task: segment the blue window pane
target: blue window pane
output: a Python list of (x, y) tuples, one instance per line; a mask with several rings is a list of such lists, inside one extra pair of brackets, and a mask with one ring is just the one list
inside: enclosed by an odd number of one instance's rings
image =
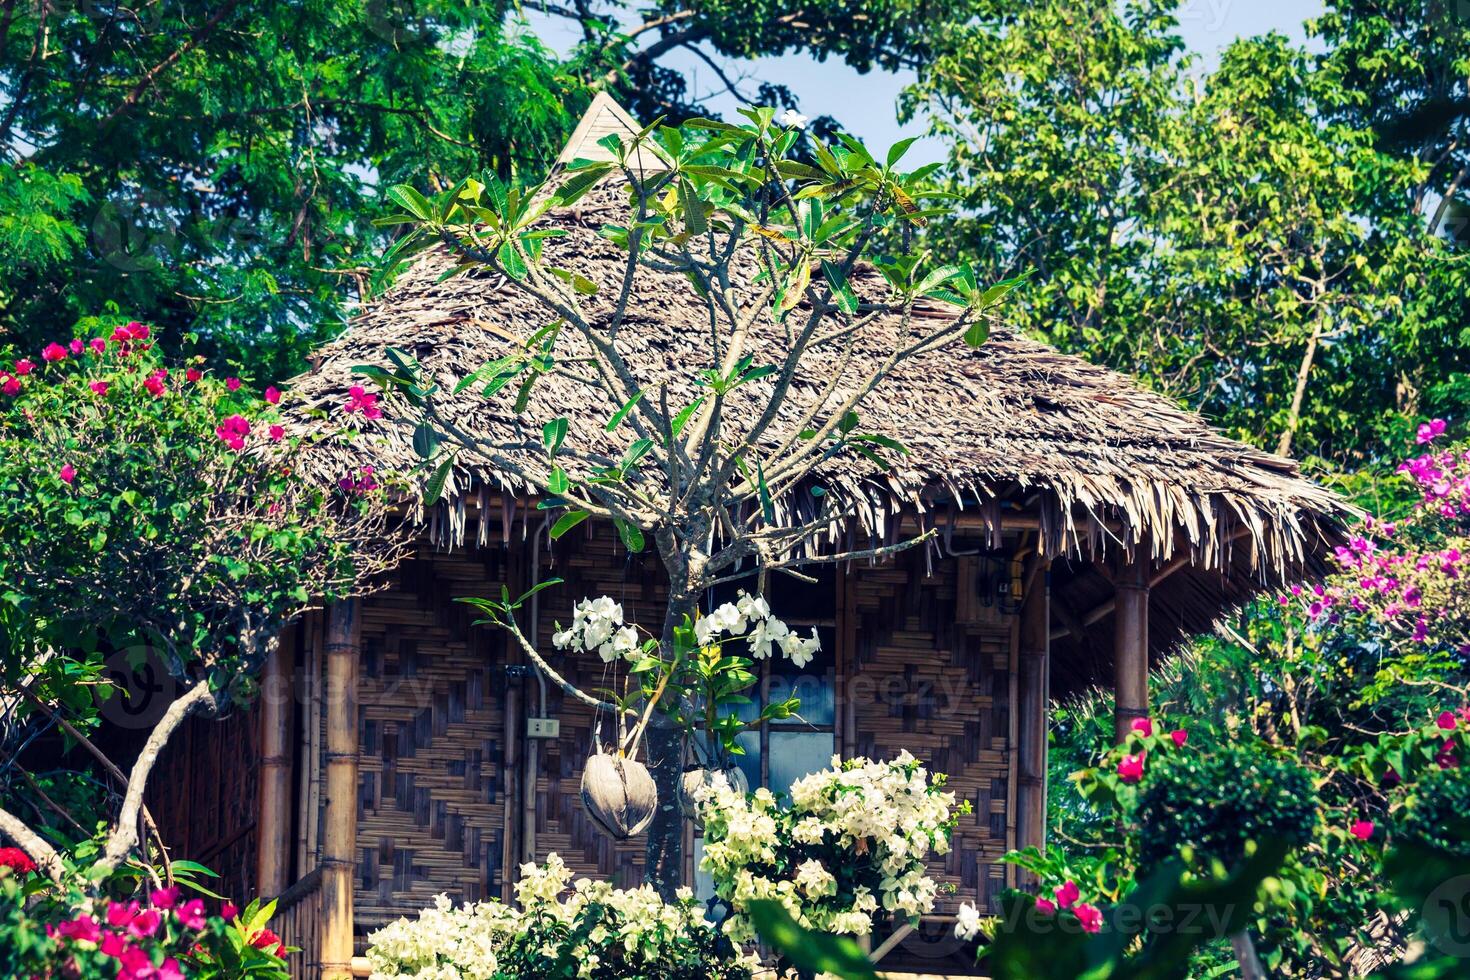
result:
[(834, 752), (834, 735), (829, 732), (805, 732), (771, 731), (769, 735), (769, 787), (774, 791), (786, 793), (793, 782), (805, 776), (828, 767)]

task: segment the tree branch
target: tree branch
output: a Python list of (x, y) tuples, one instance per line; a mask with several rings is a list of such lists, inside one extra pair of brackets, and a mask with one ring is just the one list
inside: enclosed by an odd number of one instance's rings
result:
[(0, 807), (0, 831), (16, 842), (47, 875), (53, 882), (60, 882), (66, 872), (65, 865), (56, 849), (41, 838), (17, 817)]

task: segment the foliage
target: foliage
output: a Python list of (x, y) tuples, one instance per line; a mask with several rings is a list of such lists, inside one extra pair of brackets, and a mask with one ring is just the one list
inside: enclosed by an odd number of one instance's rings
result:
[(944, 33), (936, 58), (905, 97), (905, 110), (949, 143), (948, 185), (965, 202), (956, 220), (936, 224), (932, 245), (973, 257), (982, 276), (1001, 277), (1029, 268), (1038, 274), (1015, 307), (1019, 323), (1057, 344), (1133, 373), (1200, 410), (1246, 440), (1286, 453), (1295, 448), (1351, 468), (1379, 461), (1378, 448), (1404, 432), (1406, 417), (1429, 410), (1463, 417), (1470, 343), (1455, 296), (1464, 291), (1463, 248), (1437, 233), (1442, 214), (1426, 222), (1423, 207), (1439, 193), (1460, 201), (1465, 181), (1451, 179), (1465, 151), (1443, 133), (1436, 151), (1383, 139), (1386, 118), (1408, 111), (1398, 98), (1418, 89), (1410, 107), (1452, 103), (1463, 86), (1462, 61), (1470, 25), (1438, 4), (1339, 4), (1316, 26), (1329, 50), (1320, 59), (1276, 34), (1236, 41), (1207, 75), (1183, 51), (1173, 1), (981, 3), (974, 19)]
[[(520, 4), (425, 0), (338, 0), (286, 5), (258, 0), (42, 4), (21, 0), (0, 13), (0, 327), (22, 346), (35, 345), (49, 327), (119, 311), (156, 323), (173, 339), (195, 333), (209, 362), (280, 377), (302, 364), (312, 345), (340, 331), (345, 315), (370, 292), (374, 260), (386, 241), (370, 220), (389, 206), (382, 191), (404, 180), (489, 168), (506, 178), (547, 167), (597, 89), (635, 97), (637, 111), (698, 115), (683, 76), (663, 65), (673, 52), (751, 56), (797, 50), (841, 56), (859, 67), (910, 59), (923, 42), (919, 24), (944, 18), (911, 0), (869, 0), (793, 20), (780, 4), (653, 4), (641, 24), (620, 3), (529, 4), (544, 17), (565, 17), (579, 38), (565, 55), (549, 49), (524, 25)], [(765, 85), (768, 98), (793, 106), (791, 92)]]
[[(1097, 750), (1110, 741), (1110, 705), (1100, 696), (1066, 705), (1057, 712), (1055, 771), (1073, 770), (1079, 794), (1055, 794), (1053, 814), (1064, 846), (1014, 857), (1049, 886), (1075, 880), (1085, 898), (1105, 906), (1121, 902), (1143, 869), (1174, 851), (1165, 842), (1197, 845), (1213, 836), (1208, 828), (1253, 826), (1256, 842), (1283, 838), (1278, 821), (1296, 828), (1297, 846), (1266, 879), (1249, 930), (1267, 966), (1285, 974), (1348, 975), (1368, 949), (1390, 959), (1416, 932), (1433, 932), (1420, 912), (1433, 906), (1407, 892), (1396, 899), (1385, 884), (1403, 878), (1396, 864), (1413, 852), (1423, 867), (1454, 865), (1469, 831), (1458, 818), (1465, 781), (1459, 764), (1470, 750), (1463, 719), (1470, 693), (1459, 554), (1466, 530), (1463, 447), (1437, 448), (1444, 425), (1426, 421), (1420, 438), (1426, 449), (1399, 469), (1416, 503), (1402, 520), (1372, 522), (1340, 549), (1337, 574), (1244, 612), (1152, 675), (1152, 694), (1158, 716), (1187, 720), (1188, 757), (1176, 752), (1174, 735), (1187, 729), (1143, 721), (1125, 745)], [(1228, 815), (1247, 783), (1235, 773), (1282, 767), (1309, 772), (1310, 780), (1270, 806), (1249, 804), (1249, 814)], [(1234, 958), (1218, 944), (1197, 951), (1192, 975), (1205, 975)], [(1171, 820), (1155, 820), (1149, 809), (1166, 798), (1175, 798)], [(1197, 874), (1208, 867), (1197, 852), (1188, 864)], [(1421, 896), (1452, 876), (1446, 874), (1420, 890)], [(1311, 814), (1297, 804), (1313, 798)]]
[(703, 907), (686, 892), (666, 903), (649, 885), (621, 891), (605, 881), (577, 880), (563, 899), (572, 875), (555, 853), (544, 867), (524, 864), (516, 887), (519, 910), (493, 901), (456, 908), (442, 895), (415, 920), (401, 919), (371, 934), (367, 954), (375, 978), (461, 978), (465, 980), (565, 978), (592, 980), (749, 980), (755, 961), (741, 954), (703, 915)]
[(74, 883), (62, 886), (22, 874), (13, 874), (0, 865), (0, 974), (17, 977), (116, 977), (120, 980), (182, 980), (184, 976), (209, 980), (287, 980), (286, 947), (267, 926), (275, 906), (252, 903), (242, 914), (226, 903), (216, 914), (208, 912), (201, 898), (184, 899), (178, 887), (154, 889), (142, 900), (96, 898)]
[[(905, 751), (890, 762), (863, 759), (833, 760), (833, 767), (802, 778), (791, 786), (790, 806), (779, 805), (776, 795), (763, 788), (749, 795), (733, 791), (720, 773), (703, 793), (700, 808), (704, 824), (704, 855), (700, 866), (715, 879), (717, 894), (732, 908), (723, 930), (741, 942), (756, 938), (747, 915), (750, 901), (778, 901), (801, 926), (837, 934), (869, 935), (876, 917), (889, 913), (912, 922), (931, 910), (940, 886), (926, 872), (929, 853), (946, 854), (957, 819), (954, 794), (943, 791), (945, 776), (930, 773)], [(957, 811), (970, 812), (968, 800)]]

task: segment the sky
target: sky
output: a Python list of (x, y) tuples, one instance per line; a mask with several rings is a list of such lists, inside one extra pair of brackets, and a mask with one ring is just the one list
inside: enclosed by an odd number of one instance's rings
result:
[[(800, 99), (800, 111), (809, 116), (833, 115), (869, 146), (884, 148), (902, 138), (923, 134), (922, 120), (900, 125), (895, 114), (899, 92), (914, 79), (911, 72), (892, 73), (876, 70), (862, 75), (833, 57), (822, 64), (803, 54), (748, 60), (728, 60), (723, 63), (730, 78), (748, 80), (752, 94), (761, 80), (785, 85)], [(1323, 0), (1183, 0), (1178, 13), (1181, 36), (1206, 70), (1215, 64), (1222, 49), (1239, 37), (1278, 31), (1298, 41), (1305, 40), (1303, 22), (1322, 13)], [(742, 103), (724, 91), (723, 83), (695, 55), (677, 51), (660, 63), (685, 72), (693, 94), (710, 96), (708, 106), (727, 117)], [(547, 45), (558, 50), (568, 50), (580, 34), (568, 21), (528, 15), (531, 26)], [(910, 167), (942, 159), (943, 152), (938, 140), (919, 140), (904, 160)]]

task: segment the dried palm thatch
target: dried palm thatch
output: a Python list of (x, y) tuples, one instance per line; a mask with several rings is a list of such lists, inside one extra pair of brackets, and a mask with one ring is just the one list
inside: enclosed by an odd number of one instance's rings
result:
[[(1145, 549), (1158, 567), (1176, 563), (1187, 574), (1173, 576), (1189, 625), (1198, 626), (1261, 584), (1284, 581), (1308, 571), (1338, 535), (1347, 507), (1330, 492), (1303, 478), (1294, 462), (1223, 437), (1197, 416), (1117, 373), (998, 327), (979, 350), (957, 344), (907, 360), (863, 403), (861, 428), (902, 441), (909, 449), (887, 470), (855, 453), (831, 458), (777, 504), (783, 518), (809, 519), (818, 506), (810, 488), (821, 486), (828, 508), (851, 515), (812, 547), (843, 547), (857, 537), (888, 541), (917, 527), (949, 528), (961, 522), (998, 544), (1002, 524), (1029, 528), (1041, 555), (1088, 558)], [(362, 429), (354, 445), (324, 442), (305, 462), (320, 478), (335, 481), (366, 464), (401, 473), (415, 465), (411, 422), (388, 413), (372, 422), (342, 414), (355, 365), (384, 364), (388, 346), (410, 352), (445, 390), (549, 321), (545, 312), (510, 280), (479, 270), (439, 281), (454, 262), (440, 251), (421, 256), (342, 336), (319, 351), (314, 372), (296, 379), (292, 434), (312, 434), (324, 413)], [(555, 374), (542, 380), (521, 416), (512, 412), (510, 388), (488, 401), (474, 388), (440, 402), (440, 412), (457, 426), (496, 443), (507, 456), (534, 462), (542, 456), (540, 425), (560, 415), (571, 421), (567, 442), (587, 462), (617, 459), (631, 439), (625, 427), (608, 434), (603, 425), (616, 409), (597, 388)], [(617, 339), (648, 392), (666, 387), (669, 405), (684, 405), (699, 392), (692, 379), (712, 362), (707, 308), (683, 278), (642, 267), (635, 278), (633, 308)], [(572, 207), (553, 209), (544, 220), (567, 235), (545, 243), (550, 260), (605, 287), (588, 305), (594, 311), (611, 309), (625, 256), (598, 229), (628, 218), (628, 188), (610, 180)], [(809, 354), (778, 421), (763, 440), (777, 446), (812, 400), (847, 391), (916, 327), (894, 317), (862, 338), (849, 356), (829, 347)], [(438, 544), (462, 543), (471, 504), (488, 515), (491, 494), (530, 495), (536, 490), (505, 473), (462, 457), (438, 510), (420, 514)], [(738, 390), (725, 405), (726, 424), (737, 433), (757, 416), (769, 391), (758, 382)], [(781, 324), (758, 325), (763, 360), (778, 361), (789, 344)], [(853, 280), (860, 297), (880, 299), (888, 288), (876, 271), (858, 269)], [(935, 303), (915, 308), (916, 320), (955, 316), (954, 309)], [(577, 357), (579, 338), (562, 336), (562, 358)], [(482, 542), (490, 522), (478, 521)]]

